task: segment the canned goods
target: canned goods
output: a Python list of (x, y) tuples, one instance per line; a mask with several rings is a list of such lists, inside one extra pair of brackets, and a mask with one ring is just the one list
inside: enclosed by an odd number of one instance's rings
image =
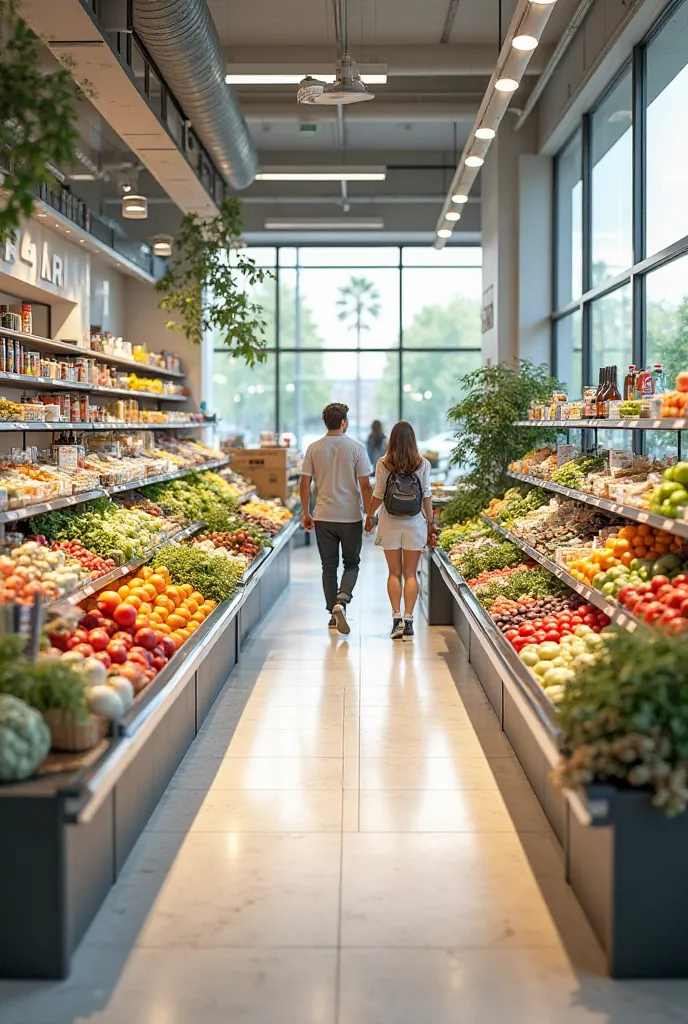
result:
[(0, 372), (5, 372), (6, 368), (6, 342), (5, 338), (0, 338)]
[(7, 339), (6, 344), (6, 367), (8, 373), (15, 373), (15, 346), (14, 339)]

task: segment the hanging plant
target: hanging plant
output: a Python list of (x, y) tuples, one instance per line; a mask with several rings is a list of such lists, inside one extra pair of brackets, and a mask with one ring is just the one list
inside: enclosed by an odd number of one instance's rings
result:
[(0, 0), (0, 182), (4, 195), (0, 201), (0, 241), (14, 236), (21, 224), (22, 219), (31, 215), (38, 185), (52, 183), (53, 177), (47, 166), (69, 163), (74, 159), (78, 136), (74, 103), (74, 88), (69, 71), (65, 68), (44, 75), (39, 68), (40, 41), (18, 14), (16, 0)]
[[(241, 203), (236, 197), (222, 201), (218, 215), (209, 220), (203, 220), (195, 214), (187, 214), (183, 217), (179, 234), (176, 240), (176, 257), (155, 288), (163, 297), (158, 304), (161, 309), (179, 314), (180, 322), (167, 321), (166, 328), (182, 331), (190, 342), (199, 345), (205, 332), (214, 332), (234, 357), (242, 357), (250, 365), (266, 360), (263, 309), (251, 300), (248, 289), (272, 275), (231, 245), (242, 235)], [(235, 253), (230, 263), (230, 253)]]
[(459, 379), (464, 395), (460, 402), (448, 411), (447, 418), (457, 426), (457, 443), (452, 454), (452, 464), (463, 466), (467, 470), (456, 498), (445, 508), (442, 518), (446, 523), (463, 522), (474, 517), (496, 496), (502, 496), (511, 483), (506, 474), (510, 463), (538, 445), (556, 441), (556, 430), (513, 427), (515, 421), (526, 419), (530, 401), (550, 401), (553, 391), (561, 390), (561, 384), (551, 376), (545, 363), (537, 366), (529, 360), (520, 360), (516, 367), (505, 362), (483, 367)]

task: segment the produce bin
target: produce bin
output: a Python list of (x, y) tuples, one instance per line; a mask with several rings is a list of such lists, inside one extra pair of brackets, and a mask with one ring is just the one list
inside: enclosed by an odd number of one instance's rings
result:
[(84, 767), (0, 787), (0, 978), (60, 979), (68, 975), (72, 955), (122, 868), (124, 863), (222, 688), (231, 682), (230, 673), (239, 660), (244, 642), (289, 584), (291, 544), (299, 523), (293, 520), (279, 532), (270, 551), (233, 599), (219, 606), (158, 676), (121, 722), (114, 737), (103, 742)]

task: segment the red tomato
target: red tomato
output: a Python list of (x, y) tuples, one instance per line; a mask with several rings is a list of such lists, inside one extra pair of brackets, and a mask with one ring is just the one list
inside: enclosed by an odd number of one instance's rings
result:
[(561, 634), (558, 630), (549, 630), (546, 635), (545, 638), (546, 641), (559, 642)]
[(583, 625), (583, 618), (578, 614), (576, 614), (571, 617), (571, 625)]
[(519, 636), (518, 629), (511, 629), (506, 631), (505, 636), (508, 640), (512, 640)]
[(100, 661), (105, 667), (106, 669), (110, 668), (112, 663), (111, 659), (109, 655), (106, 651), (103, 650), (95, 652), (94, 656), (95, 659)]
[(107, 647), (109, 643), (109, 636), (105, 629), (99, 628), (94, 628), (89, 632), (88, 641), (95, 651), (104, 651)]
[(571, 613), (567, 612), (561, 612), (557, 618), (559, 623), (570, 623), (571, 619)]
[(519, 628), (518, 632), (521, 637), (525, 637), (532, 636), (535, 632), (534, 627), (529, 623), (523, 623)]
[(688, 618), (684, 617), (677, 617), (670, 622), (667, 628), (670, 633), (681, 633), (687, 629), (688, 629)]
[(108, 655), (113, 663), (118, 664), (124, 664), (127, 660), (127, 655), (128, 651), (126, 645), (123, 643), (115, 641), (111, 641), (106, 649)]
[(560, 627), (559, 632), (560, 636), (569, 635), (573, 635), (573, 631), (569, 626), (563, 625), (565, 626)]
[(657, 575), (651, 580), (650, 585), (652, 592), (656, 594), (662, 586), (668, 585), (670, 582), (668, 578), (664, 575)]
[(583, 623), (587, 625), (592, 626), (596, 624), (597, 620), (597, 616), (589, 613), (583, 617)]
[(532, 638), (518, 636), (513, 640), (511, 641), (512, 645), (518, 653), (524, 647), (528, 644), (532, 642)]
[(536, 643), (540, 643), (544, 642), (547, 637), (547, 631), (543, 629), (535, 632), (532, 639)]

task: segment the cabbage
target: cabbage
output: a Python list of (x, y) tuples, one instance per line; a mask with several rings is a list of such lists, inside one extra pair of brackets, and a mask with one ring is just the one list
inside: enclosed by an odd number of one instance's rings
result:
[(51, 736), (50, 731), (41, 714), (18, 698), (6, 694), (0, 696), (0, 782), (22, 781), (32, 775), (44, 760), (51, 746)]

